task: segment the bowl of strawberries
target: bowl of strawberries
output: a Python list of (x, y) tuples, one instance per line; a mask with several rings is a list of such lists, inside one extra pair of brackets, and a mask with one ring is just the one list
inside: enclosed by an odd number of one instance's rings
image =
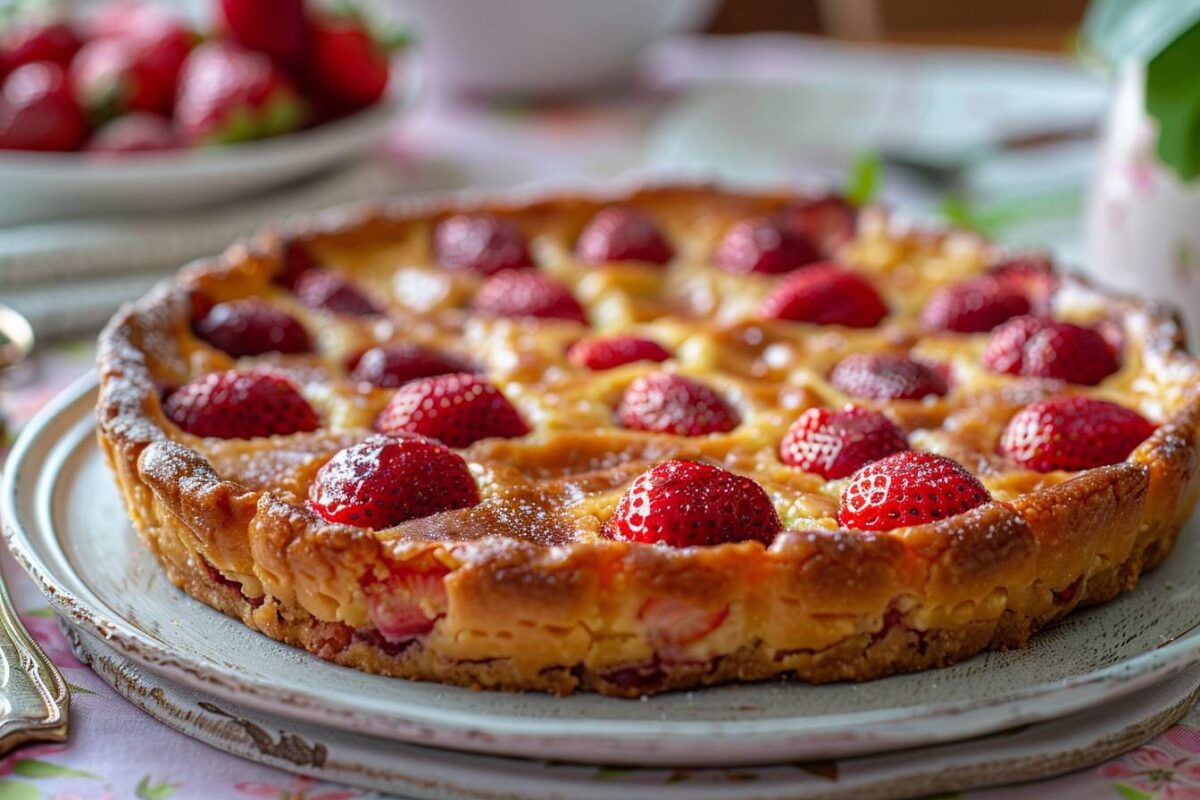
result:
[(384, 133), (398, 106), (390, 47), (379, 39), (368, 20), (345, 3), (335, 11), (304, 0), (211, 0), (208, 26), (197, 25), (166, 4), (149, 0), (110, 0), (88, 15), (15, 17), (0, 32), (0, 183), (6, 190), (0, 200), (0, 221), (86, 213), (181, 208), (227, 200), (315, 173), (370, 148)]

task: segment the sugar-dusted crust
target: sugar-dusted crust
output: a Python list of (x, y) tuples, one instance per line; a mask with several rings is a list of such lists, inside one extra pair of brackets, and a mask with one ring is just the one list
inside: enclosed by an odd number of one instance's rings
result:
[[(702, 441), (583, 429), (589, 417), (546, 417), (529, 442), (484, 441), (463, 452), (501, 490), (475, 512), (452, 512), (379, 532), (326, 524), (303, 505), (304, 489), (323, 460), (363, 434), (378, 401), (360, 398), (321, 408), (340, 423), (317, 434), (286, 437), (246, 451), (189, 437), (165, 419), (159, 398), (164, 389), (231, 362), (190, 334), (191, 293), (199, 291), (218, 300), (263, 292), (280, 264), (282, 240), (305, 241), (369, 285), (381, 274), (370, 253), (409, 239), (454, 208), (430, 206), (366, 210), (323, 218), (234, 247), (219, 260), (197, 264), (117, 315), (100, 338), (99, 436), (137, 529), (175, 585), (265, 634), (344, 665), (391, 675), (474, 687), (566, 693), (585, 689), (620, 696), (789, 674), (806, 681), (859, 680), (950, 664), (986, 649), (1024, 646), (1032, 633), (1080, 606), (1105, 601), (1134, 586), (1141, 572), (1166, 558), (1197, 497), (1198, 365), (1183, 351), (1178, 323), (1156, 307), (1104, 294), (1073, 278), (1059, 294), (1068, 314), (1117, 319), (1125, 335), (1127, 367), (1093, 392), (1134, 406), (1163, 424), (1125, 463), (1072, 475), (1043, 476), (994, 467), (984, 445), (1015, 406), (1010, 394), (1038, 396), (1049, 389), (999, 385), (969, 374), (961, 385), (980, 394), (943, 408), (939, 403), (896, 403), (889, 411), (932, 448), (946, 450), (983, 475), (997, 501), (941, 523), (877, 534), (837, 530), (825, 509), (837, 488), (811, 487), (762, 455), (803, 406), (837, 400), (819, 383), (789, 393), (790, 410), (781, 411), (782, 391), (738, 370), (730, 385), (756, 411), (738, 440), (704, 436)], [(682, 550), (616, 542), (596, 535), (621, 489), (648, 464), (671, 455), (712, 457), (765, 483), (790, 528), (768, 548), (754, 542)], [(910, 231), (880, 215), (849, 247), (846, 258), (869, 269), (881, 263), (893, 278), (915, 262), (906, 249), (978, 263), (991, 251), (974, 237)], [(436, 623), (426, 635), (393, 643), (378, 631), (372, 612), (391, 575), (416, 569), (446, 575)], [(702, 231), (787, 201), (783, 195), (736, 195), (705, 188), (661, 188), (624, 198)], [(600, 199), (562, 195), (529, 203), (503, 202), (484, 206), (567, 242)], [(643, 321), (641, 275), (582, 277), (575, 285), (595, 309), (619, 308), (608, 327)], [(680, 642), (642, 618), (651, 601), (722, 615), (716, 628), (696, 641)], [(693, 354), (688, 369), (719, 362), (723, 346), (747, 330), (735, 307), (710, 309), (714, 336), (679, 335)], [(469, 322), (446, 301), (447, 309), (392, 308), (410, 334), (435, 317), (433, 336), (470, 338)], [(496, 337), (578, 336), (504, 328)], [(961, 346), (948, 340), (915, 344), (936, 355)], [(929, 290), (920, 275), (910, 282), (914, 306)], [(612, 392), (599, 376), (586, 390), (606, 399)], [(507, 387), (528, 387), (518, 363)], [(345, 348), (375, 334), (353, 329)], [(567, 496), (575, 498), (570, 516), (554, 510)], [(286, 464), (261, 448), (286, 449)], [(576, 388), (557, 386), (564, 405)], [(620, 292), (595, 287), (612, 277)], [(718, 356), (694, 354), (715, 342)], [(980, 465), (959, 456), (964, 447)]]

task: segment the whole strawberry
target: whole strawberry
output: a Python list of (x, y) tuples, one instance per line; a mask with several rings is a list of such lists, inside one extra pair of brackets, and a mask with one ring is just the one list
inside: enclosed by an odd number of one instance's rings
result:
[(1096, 385), (1120, 368), (1119, 360), (1105, 337), (1093, 329), (1069, 323), (1018, 317), (995, 329), (982, 355), (983, 364), (993, 372), (1059, 380), (1082, 385)]
[(433, 247), (435, 257), (442, 266), (451, 271), (465, 271), (489, 275), (508, 269), (520, 269), (534, 266), (525, 236), (517, 226), (509, 221), (485, 214), (460, 214), (448, 218), (439, 223), (434, 230)]
[(256, 299), (246, 299), (220, 303), (214, 306), (200, 319), (193, 324), (197, 336), (234, 357), (259, 355), (270, 352), (291, 353), (303, 353), (312, 351), (312, 343), (306, 330), (299, 322), (282, 310)]
[(836, 195), (797, 200), (780, 211), (779, 217), (783, 224), (815, 244), (825, 256), (831, 255), (854, 237), (857, 227), (858, 210), (844, 198)]
[(312, 62), (308, 79), (322, 108), (335, 113), (350, 111), (374, 104), (383, 96), (389, 80), (390, 66), (387, 52), (378, 45), (361, 22), (351, 17), (337, 17), (316, 21), (312, 28)]
[(934, 293), (922, 310), (919, 321), (927, 330), (972, 333), (989, 331), (1011, 318), (1028, 314), (1031, 309), (1030, 301), (1023, 291), (1014, 283), (987, 276), (964, 281), (945, 287)]
[(0, 150), (70, 151), (79, 149), (88, 135), (87, 122), (72, 93), (64, 69), (52, 62), (33, 62), (20, 67), (7, 76), (0, 91)]
[(870, 328), (876, 326), (887, 314), (887, 306), (872, 284), (864, 278), (837, 265), (827, 263), (809, 266), (782, 280), (766, 297), (760, 307), (760, 314), (767, 319), (785, 320), (823, 325), (841, 325), (854, 328)]
[(513, 438), (524, 436), (530, 429), (518, 412), (496, 387), (484, 379), (468, 373), (456, 373), (415, 380), (403, 385), (393, 396), (376, 421), (377, 430), (389, 434), (416, 434), (435, 439), (451, 447), (465, 447), (481, 439), (494, 437)]
[(293, 290), (299, 302), (309, 308), (350, 316), (368, 316), (382, 314), (382, 310), (346, 277), (335, 272), (321, 269), (312, 269), (303, 273), (296, 279)]
[(164, 410), (168, 418), (185, 431), (196, 436), (226, 439), (246, 439), (311, 431), (318, 427), (319, 419), (311, 407), (284, 376), (265, 370), (240, 371), (232, 370), (202, 376), (187, 383), (169, 395), (164, 404)]
[(157, 115), (144, 113), (130, 113), (113, 120), (97, 131), (87, 143), (86, 149), (92, 153), (116, 156), (134, 153), (156, 152), (176, 149), (179, 145), (173, 126), (165, 119)]
[(706, 546), (745, 541), (758, 541), (769, 545), (782, 530), (782, 524), (767, 493), (754, 481), (712, 465), (692, 461), (672, 460), (659, 464), (638, 477), (620, 499), (613, 516), (604, 528), (604, 535), (620, 541), (662, 544), (672, 547)]
[(82, 47), (72, 65), (72, 81), (77, 98), (95, 119), (106, 120), (135, 110), (169, 116), (174, 105), (176, 88), (182, 67), (195, 41), (195, 34), (170, 16), (146, 14), (140, 26), (128, 28), (123, 35), (93, 39)]
[(648, 213), (633, 208), (613, 206), (602, 209), (594, 215), (581, 232), (576, 243), (576, 253), (583, 262), (594, 265), (601, 265), (612, 262), (628, 261), (659, 265), (665, 264), (673, 258), (674, 251), (655, 221)]
[(909, 448), (904, 433), (882, 413), (854, 406), (848, 406), (841, 410), (813, 408), (806, 411), (794, 422), (780, 444), (780, 458), (784, 463), (832, 480), (843, 478), (869, 463), (891, 454)]
[(393, 527), (405, 521), (455, 509), (471, 507), (479, 503), (478, 489), (465, 461), (443, 444), (418, 436), (392, 436), (377, 434), (339, 452), (318, 471), (309, 492), (309, 506), (326, 521), (377, 530)]
[(263, 53), (291, 74), (298, 75), (304, 68), (312, 53), (311, 38), (304, 0), (217, 0), (214, 17), (218, 28), (231, 40), (246, 49)]
[(671, 357), (671, 353), (661, 345), (654, 341), (632, 336), (610, 336), (582, 340), (574, 344), (568, 349), (567, 356), (571, 363), (597, 371), (610, 369), (630, 363), (641, 361), (663, 362)]
[(478, 290), (472, 303), (476, 310), (498, 317), (552, 319), (558, 319), (587, 324), (585, 312), (566, 285), (541, 273), (529, 270), (506, 270), (490, 276)]
[(36, 62), (49, 62), (66, 69), (82, 44), (74, 28), (65, 21), (44, 22), (18, 22), (5, 29), (0, 38), (0, 71), (12, 71), (24, 65)]
[(686, 436), (694, 436), (732, 431), (741, 421), (736, 410), (710, 387), (695, 379), (672, 373), (658, 372), (642, 376), (630, 383), (621, 398), (615, 414), (622, 426), (629, 429)]
[(175, 116), (182, 136), (187, 143), (195, 145), (225, 144), (267, 137), (293, 131), (301, 125), (305, 117), (305, 108), (302, 100), (284, 74), (263, 54), (245, 50), (231, 43), (209, 42), (195, 48), (185, 60), (179, 80)]
[(946, 457), (926, 452), (902, 451), (866, 465), (851, 477), (840, 498), (838, 522), (849, 529), (879, 531), (924, 524), (956, 516), (991, 501), (991, 496), (979, 480), (958, 463)]
[(360, 355), (352, 365), (350, 378), (357, 382), (370, 384), (382, 388), (397, 388), (413, 380), (452, 373), (471, 372), (468, 367), (461, 359), (410, 342), (400, 342), (371, 348)]
[(739, 221), (726, 234), (714, 254), (714, 261), (718, 267), (728, 272), (739, 274), (759, 273), (772, 274), (791, 272), (819, 260), (821, 256), (815, 245), (802, 233), (778, 220), (766, 217), (757, 217)]
[(903, 355), (885, 354), (852, 354), (841, 360), (835, 367), (830, 376), (830, 381), (835, 388), (849, 396), (875, 400), (912, 400), (932, 396), (945, 395), (949, 389), (945, 380), (934, 368)]
[(1061, 396), (1030, 404), (1013, 416), (1004, 430), (999, 445), (999, 452), (1021, 466), (1039, 472), (1048, 472), (1058, 470), (1075, 471), (1113, 464), (1125, 460), (1133, 450), (1154, 432), (1155, 426), (1136, 412), (1114, 403), (1081, 396)]

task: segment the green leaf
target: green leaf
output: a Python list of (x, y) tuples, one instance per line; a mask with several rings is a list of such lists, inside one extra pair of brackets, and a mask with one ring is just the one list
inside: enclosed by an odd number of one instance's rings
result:
[(139, 782), (136, 787), (136, 796), (141, 800), (167, 800), (174, 795), (176, 787), (170, 783), (164, 782), (152, 785), (150, 775), (145, 775)]
[(17, 761), (13, 767), (13, 772), (19, 776), (31, 778), (64, 777), (77, 777), (95, 779), (99, 779), (99, 776), (89, 772), (59, 765), (49, 762), (31, 759)]
[(0, 800), (41, 800), (43, 796), (40, 790), (32, 784), (20, 781), (11, 781), (5, 780), (0, 782)]
[(1142, 791), (1133, 787), (1122, 784), (1114, 784), (1113, 787), (1117, 794), (1125, 800), (1154, 800), (1154, 795)]
[(39, 618), (54, 618), (55, 613), (50, 606), (45, 606), (39, 608), (27, 610), (21, 613), (23, 616), (27, 616)]
[(1146, 69), (1146, 111), (1158, 124), (1157, 154), (1163, 163), (1172, 169), (1185, 183), (1200, 175), (1200, 83), (1197, 79), (1197, 65), (1200, 61), (1200, 24), (1196, 24), (1186, 31), (1149, 62)]
[(880, 187), (882, 171), (882, 162), (878, 154), (874, 152), (866, 152), (857, 156), (850, 169), (847, 183), (844, 194), (847, 200), (854, 205), (860, 207), (870, 203), (876, 196)]

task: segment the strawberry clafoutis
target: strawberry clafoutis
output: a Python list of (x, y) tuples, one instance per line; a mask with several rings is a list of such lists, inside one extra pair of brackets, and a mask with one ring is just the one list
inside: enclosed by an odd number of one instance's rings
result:
[(570, 196), (354, 212), (263, 234), (183, 273), (117, 315), (100, 340), (99, 434), (135, 526), (172, 581), (189, 594), (272, 637), (341, 664), (388, 675), (480, 688), (626, 695), (787, 675), (804, 681), (858, 680), (951, 664), (988, 648), (1022, 647), (1034, 632), (1079, 607), (1112, 599), (1167, 556), (1197, 497), (1200, 364), (1185, 353), (1176, 319), (1158, 307), (1101, 290), (1036, 256), (1004, 253), (971, 233), (918, 230), (880, 209), (856, 209), (842, 200), (671, 186), (614, 197)]

